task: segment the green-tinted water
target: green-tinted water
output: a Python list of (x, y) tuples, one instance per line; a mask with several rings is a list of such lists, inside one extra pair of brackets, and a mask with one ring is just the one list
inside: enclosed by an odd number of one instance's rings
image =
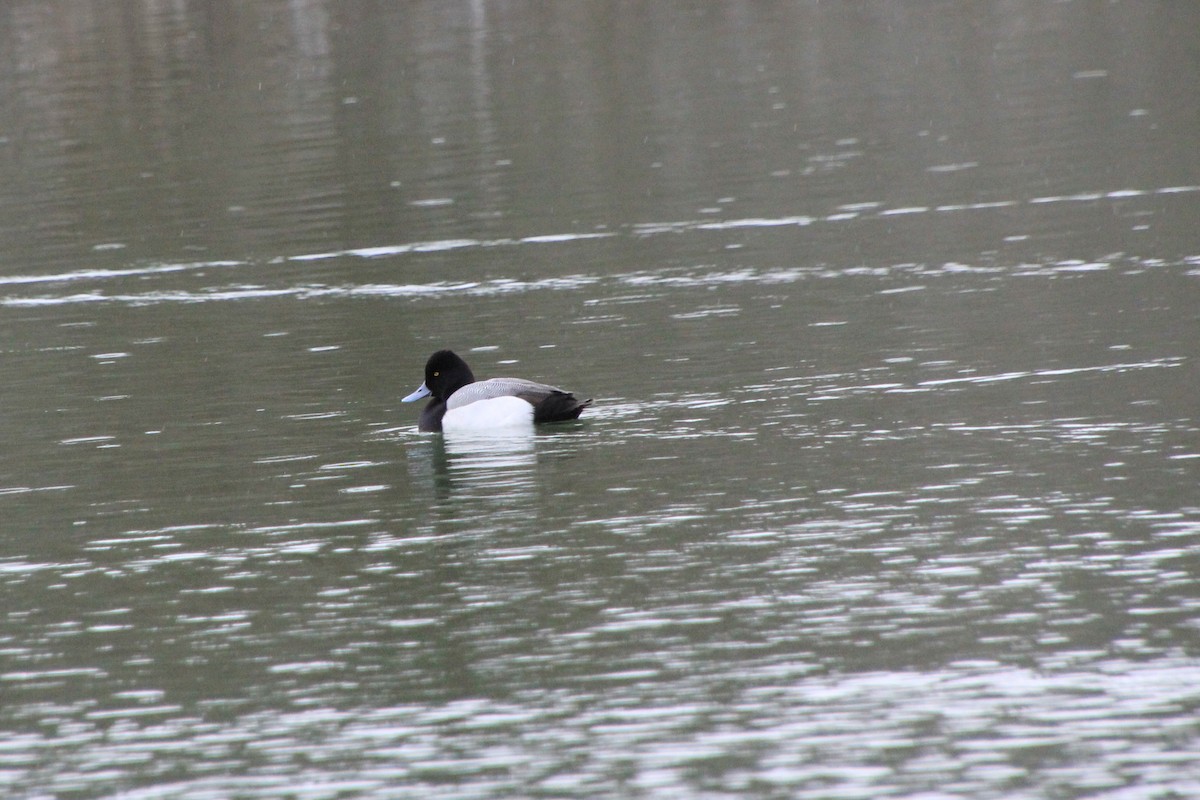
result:
[[(0, 785), (6, 797), (240, 798), (529, 797), (1181, 797), (1200, 793), (1195, 708), (1200, 698), (1200, 425), (1196, 395), (1200, 349), (1200, 83), (1194, 80), (1200, 20), (1193, 5), (1067, 3), (989, 4), (345, 4), (312, 2), (8, 4), (0, 17), (0, 340), (0, 727)], [(430, 351), (458, 349), (481, 375), (511, 374), (554, 382), (597, 401), (581, 422), (496, 441), (417, 434), (411, 392)]]

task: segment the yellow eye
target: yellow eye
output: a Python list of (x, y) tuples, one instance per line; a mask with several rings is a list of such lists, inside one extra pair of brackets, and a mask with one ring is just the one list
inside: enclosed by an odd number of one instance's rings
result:
[(440, 372), (436, 371), (433, 374), (434, 377), (436, 377), (440, 376)]

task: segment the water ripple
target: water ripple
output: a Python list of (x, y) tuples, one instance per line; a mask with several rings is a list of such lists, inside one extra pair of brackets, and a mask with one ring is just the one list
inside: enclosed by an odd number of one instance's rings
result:
[[(347, 709), (319, 704), (309, 709), (226, 713), (219, 728), (150, 695), (130, 697), (128, 706), (92, 708), (53, 743), (45, 733), (23, 732), (8, 743), (19, 752), (59, 752), (53, 770), (34, 763), (12, 764), (18, 787), (36, 780), (44, 792), (72, 793), (96, 781), (115, 781), (151, 758), (163, 769), (188, 767), (188, 778), (125, 790), (125, 800), (193, 800), (234, 795), (245, 798), (379, 796), (408, 789), (433, 798), (544, 795), (585, 798), (621, 786), (624, 793), (682, 796), (874, 797), (898, 795), (1010, 796), (1014, 786), (1069, 787), (1074, 791), (1117, 790), (1132, 781), (1186, 797), (1200, 789), (1189, 747), (1195, 732), (1180, 711), (1194, 705), (1194, 667), (1185, 661), (1114, 662), (1099, 670), (1008, 669), (994, 662), (965, 660), (940, 671), (820, 675), (799, 664), (779, 661), (745, 669), (715, 698), (706, 689), (708, 676), (632, 669), (580, 682), (569, 691), (533, 688), (506, 699), (470, 698)], [(335, 660), (276, 664), (276, 676), (314, 676), (339, 670)], [(104, 739), (104, 764), (83, 756)], [(259, 768), (246, 773), (247, 759)]]
[[(138, 305), (237, 301), (291, 296), (302, 300), (330, 297), (379, 296), (416, 297), (450, 294), (491, 295), (542, 290), (573, 290), (608, 281), (638, 285), (661, 283), (669, 285), (739, 283), (788, 283), (807, 278), (834, 277), (862, 274), (931, 277), (970, 273), (1046, 276), (1112, 269), (1119, 261), (1113, 260), (1059, 260), (1042, 264), (976, 265), (949, 263), (943, 265), (899, 264), (876, 268), (859, 267), (757, 270), (747, 269), (723, 273), (659, 272), (615, 276), (581, 275), (535, 280), (504, 278), (481, 281), (436, 281), (431, 283), (332, 285), (302, 280), (294, 284), (281, 286), (258, 282), (197, 289), (156, 289), (138, 292), (107, 292), (97, 289), (36, 295), (12, 294), (0, 298), (0, 305), (22, 307), (99, 303)], [(1149, 196), (1173, 196), (1200, 192), (1200, 186), (1185, 185), (1148, 189), (1126, 189), (963, 204), (885, 206), (878, 202), (842, 204), (837, 211), (824, 217), (799, 214), (766, 218), (700, 219), (632, 224), (620, 229), (579, 232), (558, 232), (514, 238), (433, 240), (283, 256), (267, 261), (217, 260), (159, 264), (113, 269), (87, 269), (44, 275), (0, 276), (0, 287), (95, 284), (101, 285), (122, 280), (205, 275), (207, 270), (265, 271), (280, 273), (280, 267), (349, 258), (374, 260), (463, 249), (574, 244), (623, 237), (644, 238), (666, 234), (806, 226), (822, 222), (842, 222), (870, 215), (882, 219), (937, 213), (983, 212), (1015, 206), (1124, 200)], [(909, 286), (884, 291), (913, 291), (923, 287)], [(1181, 263), (1194, 264), (1197, 256), (1189, 256)], [(1139, 266), (1162, 266), (1161, 262), (1148, 263)]]

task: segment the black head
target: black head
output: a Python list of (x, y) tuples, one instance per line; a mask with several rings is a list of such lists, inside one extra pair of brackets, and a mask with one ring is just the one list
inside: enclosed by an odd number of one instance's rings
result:
[(457, 390), (475, 381), (472, 371), (463, 359), (450, 350), (439, 350), (430, 357), (425, 365), (424, 384), (434, 398), (444, 402)]

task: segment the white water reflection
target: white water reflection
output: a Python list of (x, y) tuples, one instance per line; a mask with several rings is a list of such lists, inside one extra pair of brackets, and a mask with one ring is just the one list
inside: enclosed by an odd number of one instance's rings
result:
[[(815, 675), (804, 664), (768, 663), (743, 671), (719, 700), (706, 696), (704, 674), (671, 676), (668, 691), (650, 694), (654, 673), (631, 670), (566, 689), (531, 690), (500, 702), (467, 698), (436, 704), (381, 704), (369, 709), (342, 709), (318, 702), (303, 710), (236, 714), (218, 731), (201, 720), (184, 717), (152, 687), (126, 695), (124, 708), (95, 708), (58, 744), (36, 734), (21, 734), (10, 743), (26, 753), (58, 748), (81, 754), (106, 739), (111, 769), (133, 769), (151, 758), (161, 766), (184, 764), (185, 755), (170, 744), (188, 740), (197, 759), (186, 782), (166, 782), (121, 793), (127, 798), (274, 797), (283, 788), (278, 771), (304, 783), (306, 798), (381, 795), (419, 780), (429, 797), (461, 797), (461, 783), (494, 797), (540, 792), (572, 797), (594, 796), (598, 788), (616, 783), (631, 792), (785, 793), (791, 797), (873, 796), (934, 786), (955, 797), (1011, 793), (1013, 787), (1044, 773), (1056, 782), (1100, 792), (1124, 786), (1130, 775), (1185, 797), (1200, 789), (1188, 752), (1169, 743), (1188, 736), (1188, 724), (1169, 721), (1193, 701), (1194, 669), (1184, 662), (1113, 661), (1109, 669), (1081, 676), (1077, 667), (1093, 655), (1078, 652), (1056, 669), (1020, 669), (986, 661), (964, 661), (934, 673), (871, 672), (844, 676)], [(83, 790), (106, 774), (101, 765), (82, 757), (44, 776), (43, 790), (59, 793)], [(280, 675), (326, 675), (331, 688), (339, 670), (336, 663), (281, 664)], [(263, 768), (259, 777), (230, 776), (222, 768), (235, 750), (244, 752)], [(1166, 717), (1161, 725), (1145, 726), (1146, 712)], [(74, 715), (69, 704), (56, 711)]]
[[(811, 226), (818, 219), (806, 216), (766, 218), (637, 223), (622, 231), (546, 234), (509, 239), (460, 239), (420, 242), (285, 256), (266, 262), (223, 260), (162, 264), (123, 269), (88, 269), (48, 275), (0, 276), (0, 286), (95, 283), (187, 273), (223, 272), (239, 268), (260, 278), (275, 277), (281, 264), (317, 262), (345, 258), (380, 259), (464, 249), (579, 243), (631, 235), (635, 237), (741, 229)], [(131, 304), (231, 301), (293, 296), (299, 299), (316, 299), (334, 296), (377, 296), (410, 297), (456, 293), (491, 296), (498, 293), (587, 288), (606, 278), (598, 275), (574, 275), (533, 280), (498, 278), (486, 281), (441, 281), (425, 284), (373, 284), (334, 286), (306, 281), (303, 273), (297, 273), (298, 286), (237, 285), (207, 286), (199, 290), (162, 290), (134, 293), (106, 293), (98, 290), (34, 296), (12, 295), (0, 297), (0, 305), (19, 307), (104, 302)], [(1101, 270), (1124, 266), (1130, 259), (1120, 252), (1108, 260), (1063, 259), (1043, 264), (901, 264), (871, 268), (853, 267), (836, 269), (825, 266), (781, 268), (764, 271), (750, 269), (696, 276), (660, 274), (615, 276), (631, 284), (741, 281), (790, 282), (805, 277), (829, 277), (858, 274), (933, 276), (975, 272), (1029, 276)], [(854, 213), (833, 214), (825, 220), (843, 222), (861, 217), (868, 208), (879, 218), (938, 212), (999, 209), (1023, 204), (1017, 201), (994, 201), (983, 203), (885, 208), (876, 203), (853, 204)], [(1104, 199), (1124, 199), (1154, 195), (1179, 195), (1200, 192), (1200, 186), (1173, 186), (1150, 190), (1125, 190), (1032, 198), (1023, 202), (1032, 206), (1050, 203), (1086, 203)], [(1193, 254), (1183, 263), (1194, 264), (1200, 261), (1200, 254)], [(922, 287), (907, 287), (888, 291), (911, 291)], [(1152, 258), (1146, 266), (1160, 264)]]
[[(744, 269), (731, 272), (670, 271), (663, 273), (616, 275), (579, 275), (531, 280), (500, 278), (484, 281), (450, 282), (440, 281), (427, 284), (398, 284), (376, 283), (336, 286), (307, 283), (279, 288), (257, 285), (210, 287), (198, 291), (172, 290), (132, 293), (78, 292), (64, 295), (8, 296), (0, 299), (0, 306), (29, 307), (108, 303), (136, 306), (159, 304), (228, 302), (282, 298), (317, 300), (330, 298), (379, 297), (414, 298), (459, 295), (486, 297), (514, 293), (602, 289), (602, 284), (614, 281), (631, 286), (715, 286), (734, 283), (771, 285), (792, 283), (804, 280), (860, 276), (934, 278), (973, 273), (1019, 277), (1052, 277), (1064, 274), (1122, 269), (1133, 275), (1148, 267), (1179, 266), (1188, 268), (1187, 275), (1200, 274), (1200, 256), (1190, 256), (1177, 264), (1143, 263), (1118, 258), (1111, 261), (1089, 261), (1067, 259), (1046, 264), (976, 265), (949, 263), (939, 266), (904, 262), (881, 267), (851, 267), (847, 268), (809, 267), (762, 270)], [(884, 295), (923, 290), (925, 285), (879, 289)], [(90, 275), (79, 279), (95, 279)], [(606, 302), (621, 301), (617, 297)]]
[(444, 446), (453, 469), (466, 471), (529, 467), (534, 463), (536, 434), (531, 427), (527, 430), (508, 430), (497, 433), (461, 432), (448, 432), (443, 435)]

